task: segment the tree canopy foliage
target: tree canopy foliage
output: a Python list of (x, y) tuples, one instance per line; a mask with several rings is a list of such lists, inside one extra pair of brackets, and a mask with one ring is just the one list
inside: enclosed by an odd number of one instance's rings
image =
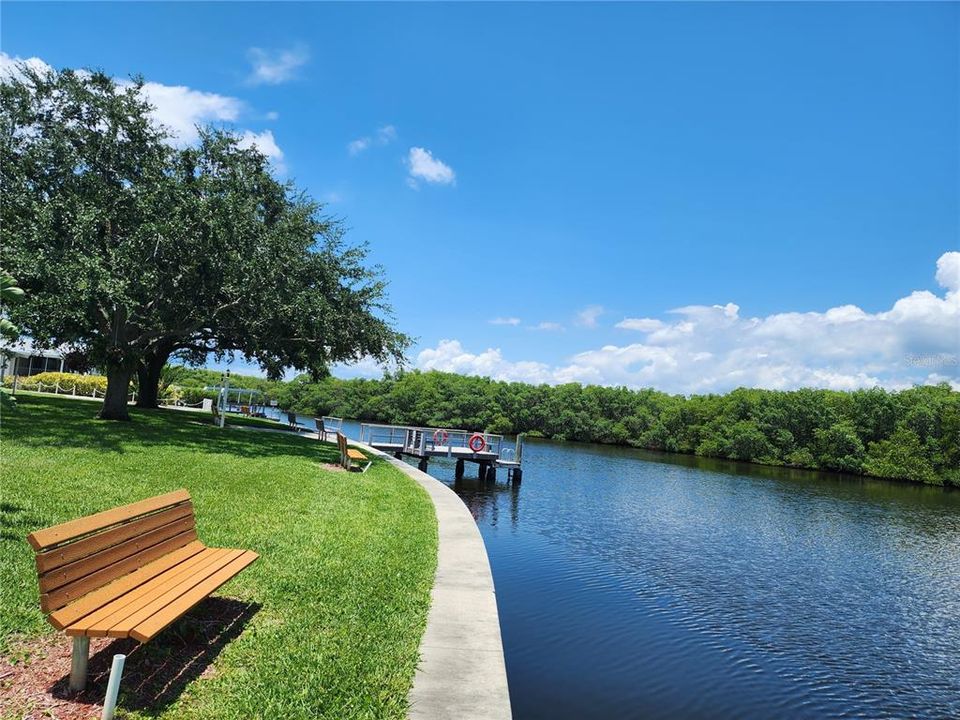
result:
[(127, 390), (132, 374), (139, 374), (141, 398), (154, 405), (162, 367), (175, 352), (194, 360), (236, 352), (277, 378), (289, 366), (321, 377), (331, 363), (371, 356), (380, 360), (401, 357), (408, 340), (390, 324), (382, 272), (366, 265), (366, 247), (346, 245), (342, 221), (323, 215), (321, 206), (296, 188), (274, 178), (266, 157), (229, 132), (203, 128), (198, 145), (178, 149), (165, 129), (155, 125), (139, 79), (122, 85), (100, 72), (38, 71), (24, 65), (0, 84), (0, 165), (3, 197), (0, 210), (4, 266), (15, 272), (28, 298), (11, 311), (11, 318), (40, 344), (66, 345), (82, 352), (109, 377), (102, 417), (125, 418)]
[(303, 376), (272, 390), (282, 406), (311, 415), (335, 415), (364, 421), (486, 430), (501, 433), (524, 433), (556, 439), (615, 444), (769, 464), (849, 472), (935, 484), (960, 485), (960, 394), (944, 384), (891, 392), (878, 388), (848, 392), (809, 389), (776, 391), (741, 388), (726, 394), (675, 396), (649, 389), (637, 390), (570, 384), (554, 386), (501, 382), (446, 373), (414, 371), (374, 380), (328, 378), (316, 383)]
[(16, 341), (19, 337), (19, 328), (5, 317), (8, 306), (12, 303), (17, 301), (23, 297), (23, 291), (17, 284), (16, 280), (8, 273), (0, 269), (0, 337), (8, 341)]

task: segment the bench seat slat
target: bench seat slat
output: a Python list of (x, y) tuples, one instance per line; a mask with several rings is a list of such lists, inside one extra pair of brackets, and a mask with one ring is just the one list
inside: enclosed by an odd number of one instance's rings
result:
[(68, 636), (90, 634), (87, 631), (119, 611), (138, 602), (142, 605), (146, 601), (142, 598), (155, 597), (159, 588), (168, 584), (171, 579), (183, 577), (194, 568), (208, 561), (219, 553), (219, 549), (203, 547), (199, 552), (164, 570), (140, 585), (121, 595), (110, 600), (70, 625), (66, 629)]
[(55, 569), (42, 575), (39, 582), (41, 593), (45, 593), (101, 570), (115, 563), (144, 551), (157, 544), (195, 527), (194, 519), (192, 515), (176, 520), (107, 548), (91, 555)]
[(42, 611), (49, 612), (64, 606), (89, 592), (138, 569), (174, 550), (184, 546), (197, 539), (197, 532), (192, 529), (175, 536), (89, 575), (40, 596)]
[(348, 456), (352, 459), (363, 460), (367, 459), (365, 455), (360, 451), (353, 449), (348, 449), (347, 452)]
[(142, 517), (104, 532), (64, 545), (59, 546), (52, 550), (35, 555), (38, 573), (44, 573), (88, 556), (129, 539), (180, 519), (193, 515), (193, 504), (189, 502), (155, 514)]
[(87, 627), (83, 634), (96, 637), (128, 637), (130, 628), (138, 622), (148, 617), (227, 562), (240, 551), (212, 548), (212, 552), (204, 553), (204, 558), (185, 572), (171, 577), (166, 573), (157, 578), (158, 583), (154, 585), (150, 593), (110, 614)]
[(78, 600), (48, 615), (48, 619), (55, 628), (62, 630), (101, 607), (205, 549), (200, 541), (195, 541), (113, 582), (82, 597)]
[(207, 578), (160, 611), (130, 630), (129, 635), (141, 643), (149, 640), (200, 602), (255, 561), (259, 556), (256, 552), (245, 550), (228, 564)]
[(179, 490), (127, 505), (115, 508), (30, 533), (28, 540), (35, 550), (43, 550), (126, 521), (136, 517), (188, 501), (190, 497), (186, 490)]

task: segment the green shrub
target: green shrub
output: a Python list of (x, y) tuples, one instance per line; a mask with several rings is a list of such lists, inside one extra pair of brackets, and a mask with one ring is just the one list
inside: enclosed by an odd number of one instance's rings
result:
[[(43, 391), (51, 391), (59, 384), (59, 393), (91, 396), (95, 389), (99, 397), (105, 393), (107, 385), (107, 377), (97, 375), (84, 375), (56, 372), (44, 372), (32, 376), (19, 378), (18, 387), (27, 390), (32, 390), (42, 385)], [(13, 376), (6, 376), (3, 381), (3, 385), (8, 388), (13, 386)]]
[(189, 405), (196, 405), (202, 402), (203, 399), (216, 399), (218, 392), (217, 390), (207, 390), (202, 387), (186, 387), (176, 386), (176, 397), (181, 403)]
[(888, 439), (871, 443), (864, 468), (867, 473), (879, 477), (909, 480), (931, 484), (944, 484), (945, 479), (938, 476), (924, 446), (916, 432), (904, 425), (896, 430)]

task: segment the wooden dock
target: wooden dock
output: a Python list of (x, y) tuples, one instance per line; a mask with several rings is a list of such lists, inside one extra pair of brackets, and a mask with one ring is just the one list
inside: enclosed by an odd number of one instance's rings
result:
[(361, 441), (401, 459), (405, 456), (418, 458), (418, 468), (426, 473), (430, 458), (444, 457), (456, 459), (455, 478), (463, 478), (465, 462), (478, 464), (478, 477), (495, 482), (497, 470), (503, 467), (507, 472), (507, 479), (517, 482), (522, 481), (522, 436), (518, 436), (515, 443), (506, 443), (502, 435), (474, 432), (458, 429), (414, 427), (410, 426), (375, 424), (361, 424)]

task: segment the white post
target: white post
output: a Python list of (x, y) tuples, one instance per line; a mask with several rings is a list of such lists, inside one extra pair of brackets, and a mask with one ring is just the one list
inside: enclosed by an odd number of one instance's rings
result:
[(116, 706), (120, 683), (126, 656), (122, 654), (114, 655), (105, 698), (102, 714), (102, 720), (113, 720), (115, 713)]
[(85, 636), (75, 636), (73, 640), (71, 670), (69, 684), (69, 690), (76, 692), (81, 691), (85, 688), (87, 676), (87, 670), (89, 650), (89, 637)]

